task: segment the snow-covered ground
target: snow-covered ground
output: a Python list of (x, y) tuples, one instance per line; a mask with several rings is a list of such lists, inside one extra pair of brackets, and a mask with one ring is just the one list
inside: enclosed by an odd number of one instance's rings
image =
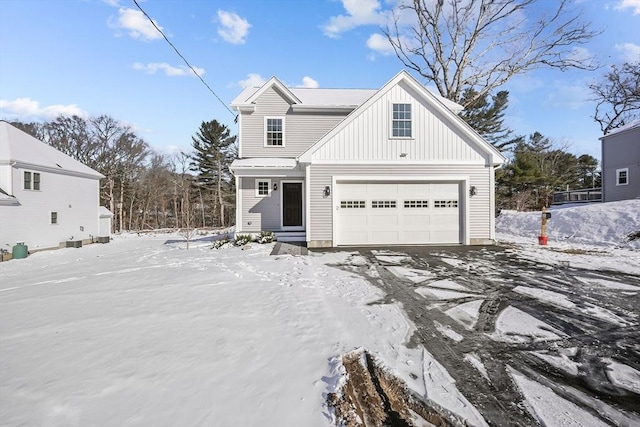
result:
[(238, 247), (214, 250), (210, 242), (192, 243), (189, 251), (177, 236), (120, 236), (108, 244), (45, 252), (0, 264), (0, 425), (130, 426), (271, 425), (294, 426), (324, 426), (332, 424), (323, 400), (326, 393), (335, 389), (340, 377), (331, 359), (362, 345), (383, 357), (392, 369), (405, 374), (422, 366), (422, 351), (403, 346), (413, 330), (397, 305), (365, 305), (381, 297), (381, 292), (353, 275), (325, 265), (343, 260), (347, 253), (302, 257), (268, 255), (274, 245), (252, 245), (245, 250)]
[(546, 233), (548, 237), (548, 246), (539, 246), (537, 238), (540, 234), (541, 212), (530, 212), (502, 211), (496, 220), (496, 237), (499, 242), (519, 244), (523, 256), (553, 265), (568, 265), (595, 270), (619, 271), (632, 274), (640, 275), (640, 238), (627, 242), (627, 235), (640, 232), (640, 199), (617, 202), (563, 205), (549, 209), (552, 216), (547, 223)]
[[(339, 355), (364, 346), (419, 394), (477, 426), (484, 423), (480, 414), (458, 391), (446, 369), (423, 348), (407, 348), (407, 341), (415, 329), (398, 304), (367, 304), (383, 297), (382, 291), (357, 275), (331, 266), (346, 261), (366, 265), (367, 259), (350, 252), (270, 256), (273, 244), (213, 249), (208, 238), (191, 243), (189, 251), (181, 238), (169, 234), (117, 236), (111, 243), (36, 253), (24, 259), (0, 263), (0, 425), (87, 426), (174, 426), (229, 425), (331, 426), (335, 422), (325, 403), (326, 394), (337, 390), (343, 381)], [(548, 226), (549, 246), (537, 246), (539, 215), (504, 212), (497, 221), (499, 241), (516, 243), (523, 256), (553, 264), (561, 263), (640, 274), (639, 242), (625, 243), (622, 236), (640, 229), (640, 201), (556, 209)], [(479, 297), (446, 312), (467, 329), (473, 329), (483, 297), (450, 280), (435, 281), (429, 272), (401, 267), (401, 256), (379, 255), (393, 265), (388, 270), (416, 284), (431, 280), (428, 288), (419, 288), (422, 296), (445, 301), (465, 294)], [(591, 420), (580, 407), (560, 404), (551, 390), (514, 371), (513, 378), (531, 402), (531, 410), (550, 427), (576, 425), (566, 420)], [(524, 318), (527, 327), (513, 328), (525, 315), (514, 308), (502, 313), (494, 340), (528, 336), (531, 340), (560, 338), (562, 334)], [(639, 371), (611, 360), (609, 377), (626, 389), (638, 392)], [(544, 300), (554, 299), (552, 294), (521, 286), (516, 292)], [(463, 337), (444, 324), (438, 330), (455, 342)], [(471, 352), (466, 360), (486, 376), (481, 360)], [(604, 281), (595, 285), (616, 287), (622, 284)], [(461, 261), (451, 258), (443, 261), (457, 267)], [(572, 302), (558, 298), (558, 304), (564, 307)], [(546, 412), (549, 405), (564, 415)], [(637, 293), (635, 285), (621, 291)], [(535, 355), (553, 361), (555, 356)], [(600, 222), (586, 218), (596, 214)]]

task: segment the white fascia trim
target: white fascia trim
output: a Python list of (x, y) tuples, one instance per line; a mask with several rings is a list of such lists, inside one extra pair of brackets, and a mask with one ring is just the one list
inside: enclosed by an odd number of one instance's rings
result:
[(47, 172), (64, 175), (79, 177), (89, 178), (98, 180), (106, 177), (105, 176), (96, 171), (95, 174), (86, 173), (62, 168), (57, 168), (25, 162), (20, 161), (16, 161), (11, 163), (15, 168), (26, 169), (34, 171)]
[(365, 165), (369, 164), (374, 165), (401, 165), (405, 166), (416, 165), (435, 165), (454, 166), (465, 165), (486, 166), (486, 162), (482, 160), (453, 161), (449, 160), (313, 160), (312, 164), (322, 165), (331, 164), (341, 165), (345, 164), (356, 165)]
[(328, 112), (348, 113), (354, 110), (359, 106), (355, 105), (336, 105), (330, 106), (316, 105), (294, 104), (292, 106), (292, 111), (325, 113)]
[(490, 186), (489, 190), (490, 194), (490, 210), (489, 214), (490, 218), (490, 239), (495, 241), (495, 171), (492, 169), (489, 170), (490, 180)]
[[(311, 197), (306, 197), (304, 200), (304, 204), (306, 209), (305, 212), (306, 240), (308, 243), (311, 239), (311, 206), (310, 208), (311, 201)], [(305, 175), (305, 194), (310, 195), (311, 193), (311, 168), (309, 164), (306, 164), (304, 169)]]
[(421, 182), (444, 181), (468, 181), (470, 177), (461, 175), (444, 176), (440, 175), (409, 175), (405, 176), (391, 175), (346, 175), (342, 176), (333, 176), (334, 182), (339, 181), (341, 182), (346, 181), (401, 181), (416, 181)]
[(242, 143), (242, 128), (243, 130), (242, 123), (242, 114), (238, 114), (238, 158), (243, 158)]
[(234, 176), (239, 177), (282, 177), (286, 178), (288, 177), (295, 178), (300, 177), (300, 178), (305, 176), (305, 171), (295, 170), (291, 171), (274, 169), (257, 169), (237, 169), (233, 171)]
[(235, 177), (236, 193), (236, 232), (241, 232), (242, 220), (242, 196), (241, 192), (242, 190), (240, 184), (242, 179), (238, 176)]
[(244, 104), (240, 105), (236, 105), (232, 107), (237, 111), (241, 113), (251, 113), (255, 112), (256, 106), (255, 104)]

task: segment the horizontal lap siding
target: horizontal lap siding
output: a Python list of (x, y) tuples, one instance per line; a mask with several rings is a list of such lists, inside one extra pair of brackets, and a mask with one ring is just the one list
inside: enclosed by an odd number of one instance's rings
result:
[(335, 190), (334, 188), (330, 197), (325, 198), (322, 191), (327, 185), (331, 186), (333, 176), (371, 176), (380, 177), (389, 176), (396, 178), (403, 176), (420, 176), (426, 179), (430, 176), (444, 177), (449, 176), (469, 176), (469, 186), (476, 186), (478, 194), (467, 199), (469, 203), (469, 239), (489, 239), (491, 235), (490, 225), (492, 212), (490, 202), (491, 193), (490, 182), (490, 173), (494, 173), (492, 168), (479, 165), (475, 166), (417, 165), (344, 165), (311, 165), (311, 184), (310, 193), (311, 225), (308, 240), (333, 240), (332, 214), (337, 201), (333, 201)]
[[(279, 191), (271, 193), (271, 196), (263, 197), (255, 197), (255, 182), (256, 178), (250, 177), (240, 177), (240, 193), (242, 209), (241, 216), (241, 224), (237, 226), (237, 230), (243, 232), (259, 232), (264, 230), (275, 231), (280, 229), (280, 195)], [(279, 181), (271, 178), (271, 187), (275, 182), (280, 186)]]
[[(68, 240), (88, 240), (99, 235), (99, 179), (79, 177), (30, 169), (14, 168), (12, 172), (13, 180), (13, 194), (20, 202), (20, 206), (0, 206), (0, 243), (3, 248), (9, 249), (18, 241), (23, 241), (31, 250), (55, 247)], [(40, 190), (23, 190), (23, 176), (25, 170), (34, 173), (40, 173)], [(51, 224), (51, 212), (57, 212), (58, 224)]]
[[(242, 127), (241, 134), (242, 158), (263, 157), (285, 157), (294, 158), (302, 153), (345, 118), (345, 114), (293, 113), (290, 104), (274, 89), (269, 89), (256, 100), (256, 110), (252, 113), (242, 113), (241, 123)], [(284, 117), (285, 137), (284, 147), (264, 146), (265, 131), (264, 126), (265, 117)]]

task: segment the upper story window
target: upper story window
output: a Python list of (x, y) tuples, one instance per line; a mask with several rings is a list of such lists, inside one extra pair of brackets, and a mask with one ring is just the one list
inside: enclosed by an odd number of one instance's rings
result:
[(265, 146), (284, 146), (284, 118), (280, 117), (265, 117)]
[(408, 138), (412, 137), (412, 125), (411, 104), (393, 104), (392, 119), (392, 137), (404, 138)]
[(24, 175), (23, 188), (26, 190), (40, 190), (40, 173), (31, 172), (25, 171), (23, 177)]
[(629, 172), (628, 168), (623, 168), (625, 169), (617, 169), (616, 172), (616, 185), (627, 185), (629, 181), (629, 177), (628, 176)]

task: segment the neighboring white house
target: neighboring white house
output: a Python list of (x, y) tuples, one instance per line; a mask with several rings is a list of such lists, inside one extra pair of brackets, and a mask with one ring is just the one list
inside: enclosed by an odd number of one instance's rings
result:
[(600, 138), (602, 146), (602, 179), (603, 201), (606, 202), (640, 198), (640, 117), (624, 126), (617, 128)]
[(19, 242), (24, 242), (30, 251), (63, 246), (69, 241), (86, 243), (97, 240), (101, 233), (100, 226), (100, 214), (99, 197), (99, 182), (103, 175), (11, 125), (5, 121), (0, 121), (0, 248), (11, 252), (12, 247)]
[(239, 158), (230, 166), (236, 178), (237, 204), (236, 233), (256, 233), (264, 230), (275, 231), (279, 239), (306, 241), (309, 247), (360, 245), (482, 244), (494, 241), (494, 169), (506, 160), (493, 146), (485, 141), (458, 116), (461, 106), (431, 93), (404, 70), (378, 90), (289, 88), (273, 77), (260, 88), (246, 88), (231, 104), (239, 114)]

